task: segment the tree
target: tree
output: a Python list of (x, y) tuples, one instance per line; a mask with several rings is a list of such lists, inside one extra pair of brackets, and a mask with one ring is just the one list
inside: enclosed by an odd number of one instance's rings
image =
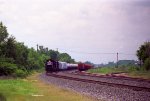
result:
[(51, 59), (55, 60), (59, 60), (58, 59), (59, 52), (53, 50), (49, 50), (48, 52), (48, 56), (49, 55)]
[[(42, 68), (44, 67), (44, 63), (49, 57), (46, 50), (48, 50), (48, 48), (41, 49), (41, 50), (37, 52), (33, 48), (29, 49), (28, 47), (23, 44), (25, 43), (17, 42), (14, 36), (9, 36), (8, 31), (7, 33), (7, 29), (1, 22), (0, 24), (0, 75), (8, 75), (24, 77), (25, 76), (30, 72), (33, 70), (37, 70)], [(56, 58), (58, 53), (54, 51), (53, 51), (49, 54), (51, 54), (51, 57)]]
[(11, 58), (15, 59), (16, 57), (16, 42), (15, 37), (12, 36), (8, 38), (5, 45), (5, 49), (4, 54), (5, 52), (5, 57)]
[(0, 57), (2, 57), (4, 50), (3, 52), (4, 48), (4, 43), (6, 39), (8, 36), (7, 28), (4, 26), (2, 22), (0, 22)]
[(137, 55), (139, 60), (140, 60), (144, 63), (146, 59), (150, 57), (150, 42), (146, 42), (138, 48), (140, 49), (138, 50), (137, 51)]
[[(150, 42), (146, 42), (138, 48), (140, 49), (138, 50), (137, 51), (137, 56), (140, 61), (140, 64), (145, 64), (145, 62), (146, 60), (148, 61), (150, 60), (147, 60), (149, 58), (150, 58)], [(147, 64), (149, 63), (146, 62), (146, 63)]]
[(41, 53), (37, 53), (32, 47), (30, 50), (29, 48), (28, 59), (28, 70), (32, 70), (35, 69), (40, 68), (40, 65), (38, 61), (39, 59), (39, 54)]
[(70, 55), (66, 53), (63, 53), (59, 54), (59, 55), (58, 59), (59, 57), (59, 61), (61, 61), (70, 63), (74, 63), (74, 59), (72, 59)]
[(16, 42), (16, 51), (15, 55), (16, 53), (15, 61), (16, 63), (22, 65), (26, 66), (27, 65), (28, 53), (28, 48), (23, 44), (25, 43)]
[(38, 52), (36, 51), (32, 48), (27, 50), (29, 51), (28, 55), (28, 70), (34, 70), (32, 69), (37, 70), (43, 68), (44, 66), (45, 61), (49, 58), (48, 56), (43, 53)]
[(150, 70), (150, 58), (148, 58), (145, 60), (144, 67), (146, 70)]
[(0, 43), (2, 43), (8, 36), (7, 28), (4, 26), (2, 22), (0, 22)]

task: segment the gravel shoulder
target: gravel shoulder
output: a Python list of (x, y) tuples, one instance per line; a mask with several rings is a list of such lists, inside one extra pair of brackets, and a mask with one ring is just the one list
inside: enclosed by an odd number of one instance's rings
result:
[(75, 77), (83, 79), (94, 80), (103, 82), (114, 83), (128, 85), (132, 86), (145, 87), (150, 88), (150, 82), (139, 81), (133, 80), (127, 80), (123, 79), (119, 78), (121, 79), (107, 78), (98, 77), (86, 76), (84, 74), (84, 76), (73, 74), (65, 72), (59, 72), (58, 74), (66, 76)]
[(39, 77), (42, 81), (47, 83), (56, 85), (62, 88), (63, 88), (75, 91), (83, 94), (94, 98), (100, 101), (104, 100), (107, 101), (150, 101), (150, 92), (136, 91), (135, 91), (128, 89), (123, 88), (119, 88), (103, 85), (88, 83), (77, 81), (70, 80), (58, 78), (53, 77), (49, 76), (46, 76), (44, 72), (43, 74), (39, 75)]

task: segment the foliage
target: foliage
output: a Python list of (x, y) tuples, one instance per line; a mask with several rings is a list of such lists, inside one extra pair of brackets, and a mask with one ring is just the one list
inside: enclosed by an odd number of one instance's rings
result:
[(2, 22), (0, 22), (0, 56), (4, 55), (3, 54), (3, 50), (2, 49), (4, 48), (3, 44), (4, 44), (6, 39), (8, 36), (7, 30), (5, 26), (4, 26)]
[(146, 70), (150, 70), (150, 58), (147, 58), (145, 61), (144, 66), (145, 71)]
[(0, 62), (0, 75), (13, 75), (11, 74), (15, 73), (16, 69), (17, 69), (17, 65), (15, 64), (4, 62)]
[[(9, 74), (9, 76), (18, 77), (22, 77), (22, 78), (27, 76), (28, 74), (28, 73), (25, 69), (21, 68), (19, 68), (20, 66), (18, 66), (15, 64), (10, 63), (6, 62), (0, 62), (0, 75), (4, 75), (8, 76)], [(21, 66), (21, 67), (22, 67), (23, 66)]]
[(15, 58), (17, 54), (16, 49), (16, 45), (15, 44), (16, 42), (14, 37), (12, 36), (8, 38), (7, 39), (7, 40), (4, 46), (5, 46), (4, 52), (5, 56), (6, 57), (15, 59)]
[(25, 43), (21, 43), (17, 42), (15, 45), (16, 49), (15, 48), (16, 52), (15, 63), (25, 66), (27, 65), (28, 53), (28, 48), (23, 44)]
[(129, 66), (128, 68), (128, 72), (138, 71), (139, 69), (139, 67), (135, 66)]
[(148, 70), (150, 69), (149, 65), (150, 63), (149, 64), (150, 59), (149, 61), (150, 55), (150, 42), (146, 42), (138, 48), (140, 49), (138, 50), (137, 51), (137, 56), (140, 61), (140, 64), (144, 64), (143, 68), (144, 67), (147, 71)]
[(59, 57), (59, 61), (61, 61), (69, 63), (74, 63), (75, 62), (74, 59), (72, 59), (70, 55), (66, 53), (63, 53), (59, 54), (59, 55), (58, 59)]
[(9, 36), (9, 35), (6, 28), (2, 23), (1, 21), (0, 26), (0, 75), (5, 75), (18, 76), (22, 76), (22, 77), (28, 74), (26, 71), (27, 63), (28, 65), (27, 61), (28, 53), (28, 48), (22, 43), (17, 42), (14, 36)]
[(6, 26), (5, 27), (1, 21), (0, 24), (0, 43), (4, 42), (5, 40), (8, 36), (8, 34)]
[(53, 50), (49, 50), (48, 52), (48, 56), (49, 55), (51, 59), (56, 60), (58, 60), (58, 57), (59, 53), (58, 52)]
[(37, 70), (43, 67), (44, 67), (44, 62), (50, 57), (46, 55), (36, 51), (32, 48), (30, 50), (29, 48), (28, 59), (28, 69), (31, 70)]
[(14, 59), (12, 58), (0, 57), (0, 62), (3, 62), (14, 63)]
[(138, 48), (140, 49), (138, 50), (137, 51), (137, 55), (138, 59), (142, 61), (144, 63), (146, 59), (150, 57), (150, 42), (146, 42)]
[(24, 78), (25, 77), (29, 74), (28, 73), (26, 70), (19, 69), (16, 69), (15, 74), (12, 76)]

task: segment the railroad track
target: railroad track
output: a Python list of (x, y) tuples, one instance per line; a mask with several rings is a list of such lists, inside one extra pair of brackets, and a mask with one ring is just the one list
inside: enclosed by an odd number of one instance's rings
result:
[(105, 85), (109, 86), (114, 87), (122, 88), (131, 89), (135, 91), (141, 91), (150, 92), (150, 88), (146, 87), (141, 87), (129, 85), (115, 83), (111, 83), (105, 82), (94, 80), (85, 79), (74, 77), (69, 76), (59, 75), (55, 73), (47, 73), (46, 75), (58, 78), (66, 79), (71, 80), (83, 82), (96, 84)]
[[(87, 76), (96, 77), (103, 78), (107, 78), (118, 79), (127, 80), (139, 82), (145, 82), (150, 83), (150, 80), (138, 78), (134, 78), (122, 76), (115, 76), (114, 74), (106, 75), (100, 75), (91, 73), (79, 72), (73, 72), (71, 73), (70, 71), (70, 74), (76, 75)], [(67, 73), (68, 73), (68, 72), (67, 71)]]

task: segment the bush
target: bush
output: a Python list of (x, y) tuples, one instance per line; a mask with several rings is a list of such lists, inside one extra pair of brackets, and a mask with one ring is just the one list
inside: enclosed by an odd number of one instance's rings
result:
[(14, 63), (16, 61), (12, 58), (10, 58), (0, 57), (0, 62), (5, 62), (10, 63)]
[(17, 68), (16, 64), (12, 64), (7, 62), (0, 62), (0, 75), (12, 75), (17, 69)]
[(25, 78), (28, 74), (29, 73), (25, 70), (19, 69), (18, 68), (15, 72), (14, 76), (17, 77)]
[(128, 66), (128, 71), (130, 72), (137, 71), (139, 68), (136, 66)]
[(28, 74), (28, 72), (24, 69), (17, 66), (16, 64), (12, 64), (7, 62), (0, 62), (0, 75), (4, 75), (9, 76), (19, 77), (23, 78), (27, 76)]
[(147, 58), (145, 62), (144, 61), (144, 66), (145, 70), (150, 70), (150, 58)]

